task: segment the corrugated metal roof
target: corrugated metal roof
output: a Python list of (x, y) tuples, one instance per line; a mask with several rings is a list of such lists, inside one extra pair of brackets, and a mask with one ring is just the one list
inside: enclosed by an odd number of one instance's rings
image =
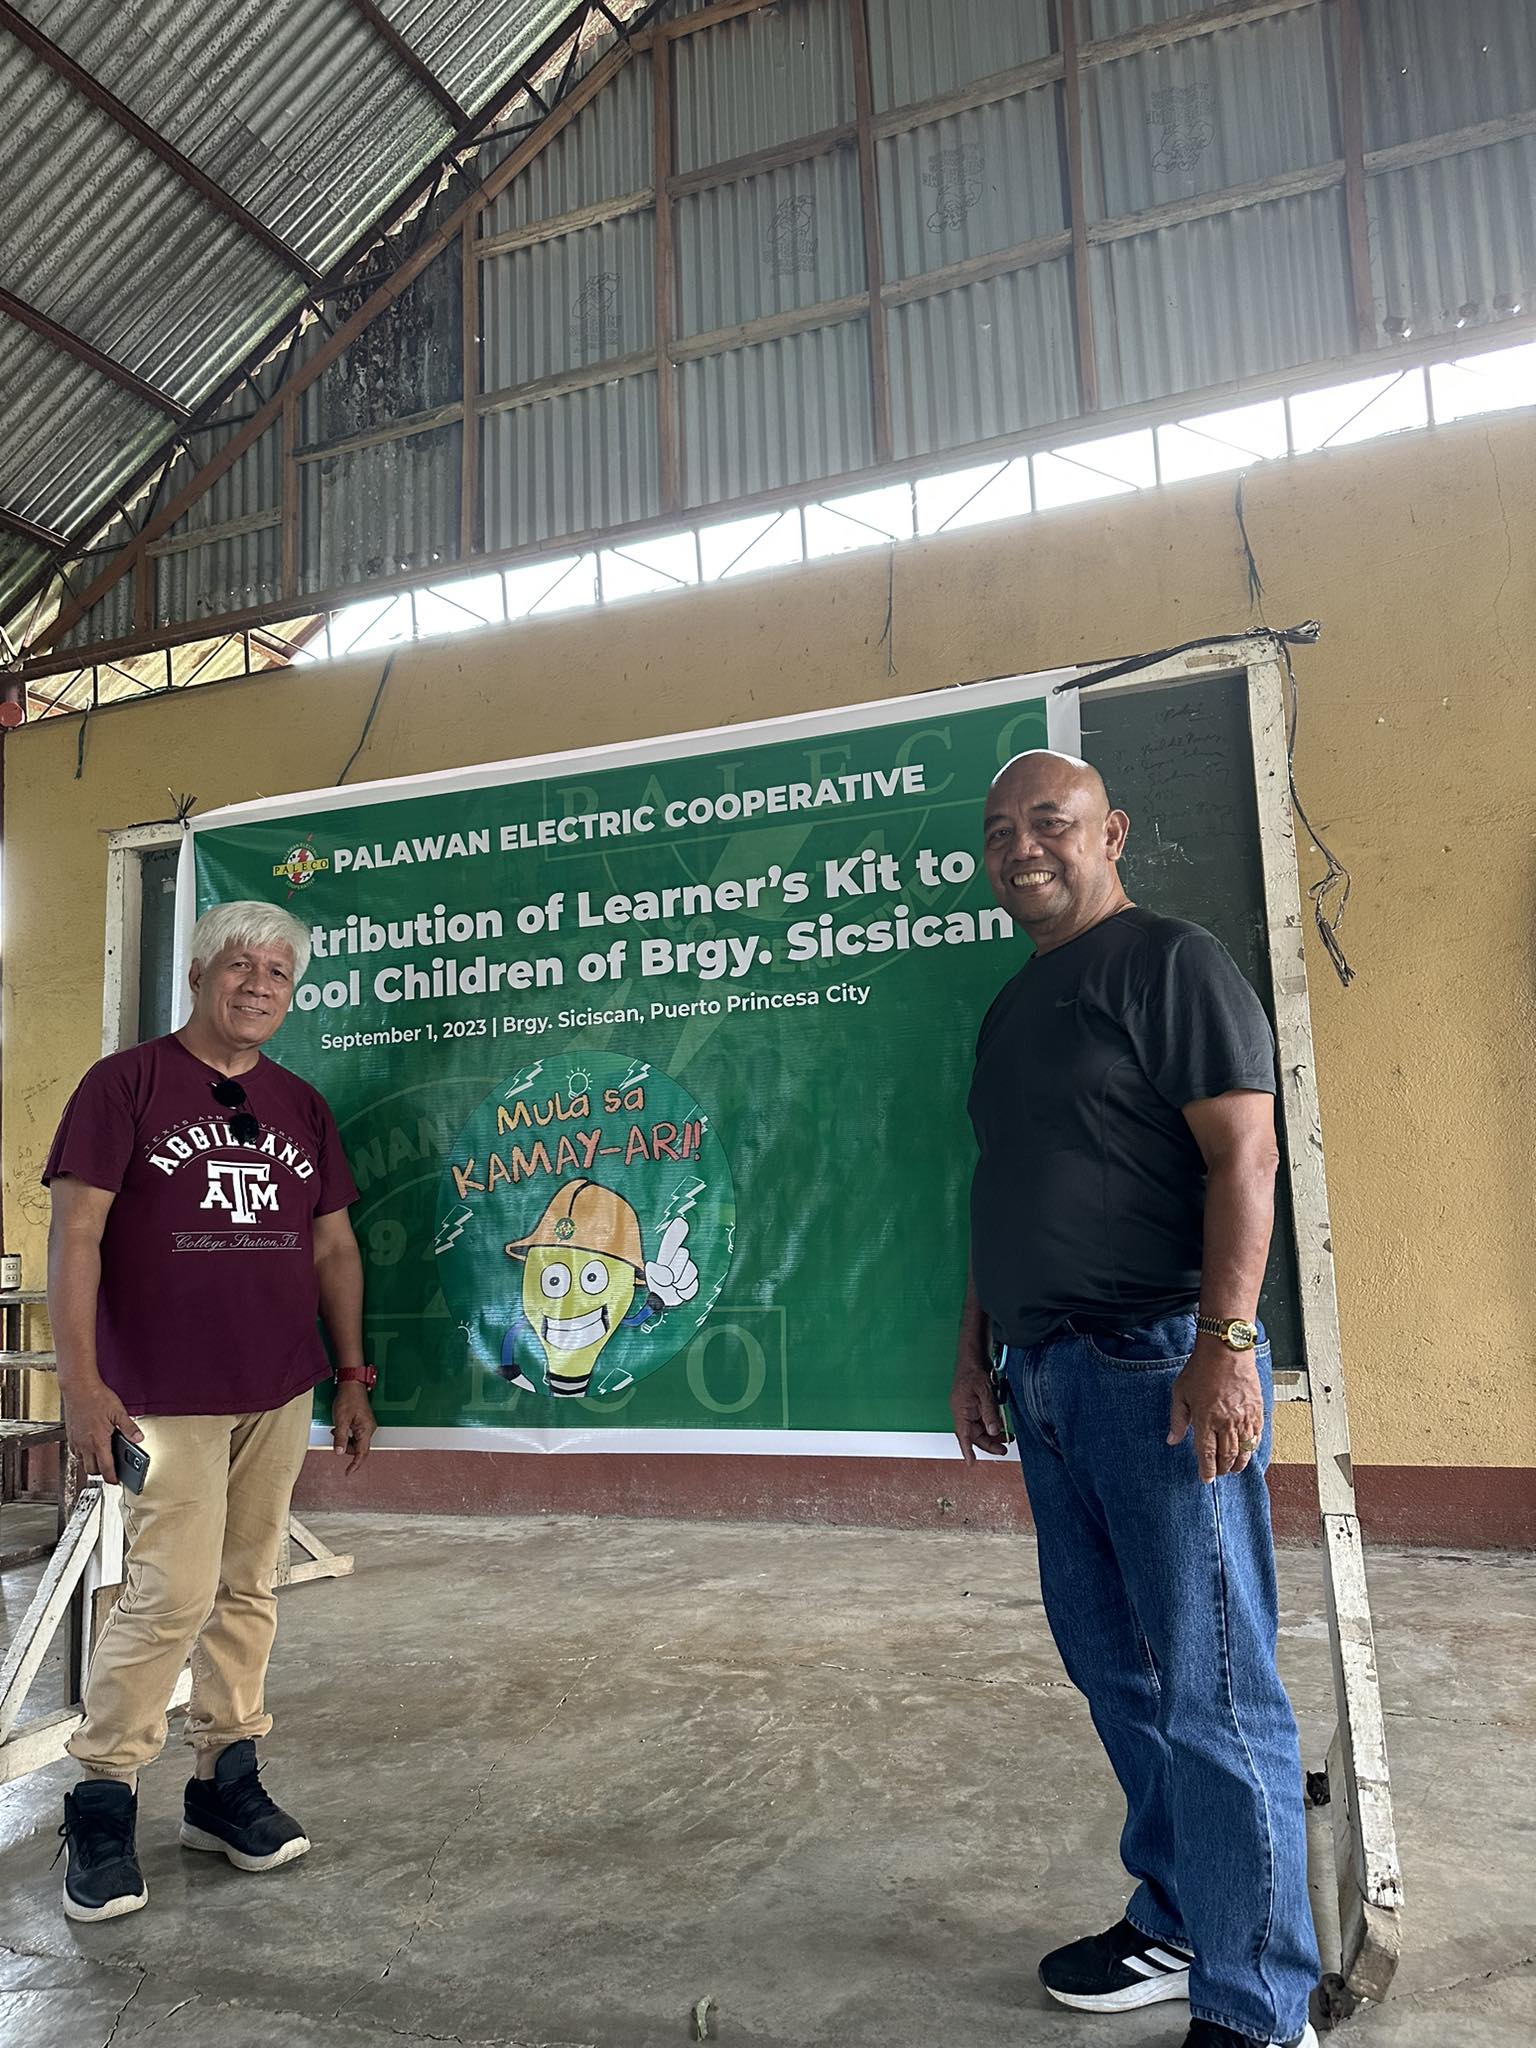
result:
[[(135, 613), (135, 591), (132, 577), (124, 577), (114, 584), (60, 640), (63, 648), (80, 649), (126, 638), (133, 629)], [(105, 558), (86, 556), (81, 567), (87, 580), (101, 566)]]
[[(459, 400), (463, 383), (460, 254), (451, 247), (421, 274), (299, 397), (301, 447), (335, 442)], [(349, 312), (352, 306), (344, 301), (338, 311)]]
[[(1340, 162), (1336, 9), (1321, 1), (1083, 66), (1086, 194), (1090, 225), (1090, 283), (1101, 406), (1139, 405), (1358, 354), (1341, 184), (1280, 199), (1234, 189)], [(856, 152), (849, 146), (709, 186), (711, 167), (846, 125), (854, 107), (845, 0), (765, 0), (764, 9), (681, 36), (672, 48), (675, 171), (696, 189), (674, 196), (676, 391), (683, 504), (702, 517), (763, 491), (818, 490), (875, 462), (868, 323), (845, 315), (866, 285)], [(641, 53), (533, 159), (481, 220), (482, 237), (514, 236), (615, 199), (633, 208), (480, 259), (481, 389), (498, 400), (477, 422), (481, 540), (486, 549), (535, 549), (661, 517), (655, 329), (652, 60)], [(1000, 252), (1062, 234), (1067, 222), (1061, 87), (993, 79), (982, 102), (876, 142), (895, 461), (922, 462), (1081, 416), (1072, 264), (1065, 256), (992, 277)], [(441, 256), (300, 398), (299, 588), (363, 587), (449, 565), (460, 542), (461, 433), (442, 417), (461, 397), (460, 249)], [(43, 208), (59, 163), (92, 236), (1, 227), (36, 290), (165, 380), (200, 377), (249, 308), (224, 295), (288, 289), (265, 252), (83, 108), (90, 158), (50, 157), (54, 130), (19, 120), (21, 184)], [(1536, 305), (1536, 138), (1472, 135), (1445, 159), (1368, 177), (1374, 288), (1387, 333), (1449, 331)], [(1536, 104), (1536, 9), (1514, 0), (1363, 0), (1374, 147)], [(29, 333), (0, 333), (24, 379), (0, 393), (0, 503), (47, 525), (79, 524), (104, 488), (101, 422), (128, 469), (164, 429), (157, 414)], [(157, 615), (169, 624), (278, 600), (280, 444), (270, 433), (197, 502), (153, 558)], [(1049, 53), (1052, 0), (867, 0), (877, 103), (920, 104)], [(242, 135), (303, 137), (342, 47), (338, 0), (273, 0), (272, 21), (330, 55), (291, 92), (262, 53), (260, 106), (226, 89)], [(542, 32), (552, 0), (388, 0), (392, 20), (424, 55), (516, 20)], [(296, 235), (347, 202), (318, 142), (314, 163), (288, 163), (278, 182)], [(1195, 0), (1079, 0), (1085, 39), (1178, 20)], [(72, 647), (130, 633), (133, 589), (126, 580), (68, 638)], [(259, 402), (240, 391), (165, 483), (176, 490)], [(441, 112), (395, 53), (385, 104), (436, 122)], [(327, 340), (318, 323), (254, 376), (260, 397)], [(110, 0), (27, 0), (42, 20), (105, 23)], [(232, 133), (190, 106), (180, 133), (189, 152)], [(199, 24), (213, 0), (155, 0), (155, 22)], [(38, 551), (24, 538), (0, 543), (0, 578), (31, 573)], [(162, 246), (135, 260), (138, 218), (148, 207)], [(784, 334), (798, 313), (831, 302), (822, 327)], [(480, 172), (518, 144), (505, 132), (480, 151)], [(421, 232), (453, 209), (452, 191), (422, 209)], [(345, 318), (365, 287), (351, 286), (327, 310)], [(143, 7), (111, 23), (125, 49)], [(57, 92), (32, 80), (26, 90), (56, 112)], [(229, 21), (252, 22), (252, 0), (235, 0)]]
[(171, 625), (206, 616), (242, 610), (275, 601), (280, 596), (281, 544), (276, 527), (265, 528), (159, 557), (155, 563), (155, 613), (158, 623)]
[(1532, 0), (1362, 0), (1366, 141), (1368, 150), (1518, 112), (1536, 105), (1536, 44)]
[[(0, 271), (12, 293), (185, 406), (224, 374), (249, 344), (246, 325), (269, 326), (297, 297), (293, 275), (114, 123), (24, 52), (0, 44), (0, 104), (6, 108), (11, 137), (0, 217)], [(68, 133), (82, 153), (67, 207), (59, 204), (59, 134)]]
[(655, 328), (655, 219), (649, 210), (486, 259), (481, 270), (481, 328), (484, 389), (495, 392), (653, 346)]
[(414, 171), (448, 138), (452, 126), (440, 105), (347, 0), (174, 0), (154, 8), (124, 6), (121, 0), (33, 0), (25, 10), (44, 33), (319, 269), (334, 261), (377, 213), (380, 188), (398, 176), (403, 161)]
[(932, 0), (868, 0), (873, 99), (877, 112), (925, 101), (987, 76), (1012, 69), (1051, 54), (1053, 46), (1050, 0), (950, 0), (939, 6)]
[(1335, 189), (1267, 203), (1110, 243), (1092, 251), (1091, 267), (1102, 403), (1121, 406), (1351, 353), (1352, 341), (1343, 194)]
[(507, 56), (510, 48), (526, 52), (552, 33), (569, 9), (569, 0), (379, 0), (379, 5), (417, 53), (463, 107), (471, 111), (484, 103), (508, 75)]
[(1073, 288), (1069, 261), (1062, 259), (911, 303), (891, 312), (889, 326), (894, 452), (900, 457), (918, 457), (1069, 418), (1079, 409), (1073, 321)]
[(1530, 136), (1374, 177), (1368, 181), (1373, 279), (1379, 321), (1399, 320), (1413, 333), (1449, 333), (1522, 305), (1529, 309), (1536, 301), (1536, 139)]
[(797, 165), (689, 195), (677, 204), (675, 229), (681, 336), (705, 333), (762, 317), (838, 299), (865, 289), (866, 273), (857, 160), (852, 147)]
[(329, 590), (453, 562), (457, 557), (460, 514), (460, 424), (456, 422), (421, 434), (370, 446), (331, 453), (302, 465), (300, 491), (305, 552), (299, 577), (303, 591)]
[(1083, 41), (1116, 35), (1144, 26), (1170, 21), (1205, 10), (1214, 0), (1079, 0), (1080, 36)]
[(852, 63), (846, 11), (817, 0), (783, 0), (782, 6), (737, 18), (684, 37), (674, 46), (675, 168), (681, 174), (849, 122), (855, 113)]
[(878, 145), (882, 230), (887, 275), (905, 278), (1060, 232), (1068, 221), (1068, 202), (1061, 150), (1059, 94), (1053, 85), (895, 135)]
[(1340, 154), (1322, 9), (1310, 8), (1233, 27), (1087, 68), (1084, 97), (1089, 138), (1085, 180), (1090, 219), (1121, 216), (1174, 200), (1244, 185), (1287, 171), (1335, 160)]
[(483, 514), (488, 547), (509, 548), (654, 517), (659, 509), (656, 378), (650, 373), (492, 414), (483, 421)]
[[(86, 518), (98, 501), (94, 480), (99, 438), (107, 436), (125, 470), (146, 457), (164, 435), (166, 418), (91, 370), (61, 354), (45, 340), (13, 322), (2, 321), (0, 333), (0, 504), (54, 531), (70, 531)], [(7, 560), (14, 543), (0, 534), (0, 560)]]
[(481, 234), (488, 237), (650, 186), (653, 160), (653, 91), (650, 58), (644, 54), (628, 63), (604, 92), (582, 109), (482, 215)]
[[(435, 93), (349, 0), (20, 0), (19, 12), (63, 54), (57, 62), (0, 27), (0, 103), (7, 124), (6, 172), (0, 198), (0, 277), (16, 299), (180, 405), (193, 410), (301, 301), (303, 262), (324, 273), (364, 236), (451, 138), (452, 118)], [(0, 317), (0, 506), (80, 542), (94, 519), (170, 436), (175, 422), (47, 337)], [(578, 15), (572, 0), (383, 0), (385, 10), (417, 56), (473, 114), (501, 89), (560, 22)], [(238, 222), (89, 95), (92, 80), (295, 253), (296, 264)], [(10, 604), (39, 566), (35, 544), (0, 530), (0, 604)], [(613, 0), (620, 19), (634, 13), (640, 0)], [(59, 67), (74, 63), (87, 77), (78, 85)], [(218, 567), (212, 584), (233, 588), (231, 576)]]
[[(275, 427), (259, 437), (249, 450), (204, 492), (173, 527), (167, 539), (179, 539), (278, 509), (280, 504), (282, 449), (281, 430)], [(170, 480), (172, 490), (191, 472), (184, 464)]]
[(40, 545), (14, 535), (0, 541), (0, 619), (4, 618), (8, 610), (35, 574), (43, 569), (49, 559), (48, 551)]
[(679, 371), (685, 501), (692, 506), (726, 502), (747, 494), (819, 479), (867, 466), (873, 460), (873, 431), (867, 320), (855, 320), (684, 364)]

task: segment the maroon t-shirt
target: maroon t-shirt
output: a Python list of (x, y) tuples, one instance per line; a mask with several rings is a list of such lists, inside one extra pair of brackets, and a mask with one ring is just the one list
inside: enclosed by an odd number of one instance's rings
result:
[(313, 1255), (313, 1221), (358, 1199), (330, 1110), (316, 1089), (264, 1057), (238, 1078), (261, 1134), (241, 1145), (210, 1089), (224, 1078), (168, 1035), (104, 1058), (87, 1073), (65, 1109), (42, 1179), (70, 1176), (116, 1195), (103, 1235), (97, 1327), (98, 1370), (130, 1411), (137, 1414), (239, 1414), (278, 1408), (329, 1374), (318, 1326), (318, 1288)]

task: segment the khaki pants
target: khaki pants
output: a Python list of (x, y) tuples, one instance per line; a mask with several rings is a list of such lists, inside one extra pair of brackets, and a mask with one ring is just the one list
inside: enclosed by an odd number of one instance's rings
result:
[(98, 1637), (85, 1687), (83, 1722), (67, 1748), (88, 1769), (125, 1776), (157, 1757), (165, 1742), (167, 1702), (190, 1653), (193, 1681), (185, 1738), (196, 1748), (220, 1749), (243, 1738), (264, 1736), (272, 1725), (264, 1709), (264, 1682), (276, 1625), (276, 1599), (271, 1586), (286, 1530), (290, 1499), (307, 1447), (312, 1398), (308, 1391), (277, 1410), (245, 1415), (139, 1417), (150, 1468), (142, 1495), (122, 1493), (127, 1552), (123, 1593)]

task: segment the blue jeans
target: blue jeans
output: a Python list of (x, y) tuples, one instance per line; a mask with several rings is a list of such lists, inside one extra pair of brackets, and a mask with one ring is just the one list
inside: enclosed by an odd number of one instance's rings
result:
[(1008, 1348), (1004, 1361), (1023, 1470), (1037, 1531), (1043, 1604), (1068, 1676), (1083, 1694), (1127, 1802), (1121, 1857), (1138, 1884), (1126, 1912), (1142, 1933), (1191, 1949), (1190, 2012), (1267, 2043), (1300, 2036), (1319, 1965), (1307, 1887), (1303, 1786), (1296, 1721), (1276, 1670), (1277, 1596), (1265, 1472), (1271, 1449), (1272, 1381), (1268, 1343), (1257, 1354), (1267, 1416), (1260, 1448), (1245, 1471), (1201, 1484), (1191, 1440), (1167, 1447), (1171, 1389), (1195, 1342), (1192, 1315), (1176, 1315), (1132, 1330), (1066, 1334), (1039, 1346)]

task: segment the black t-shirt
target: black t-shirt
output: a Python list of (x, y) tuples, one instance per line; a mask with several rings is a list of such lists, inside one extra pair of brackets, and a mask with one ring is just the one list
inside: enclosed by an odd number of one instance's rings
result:
[(969, 1106), (980, 1154), (972, 1190), (972, 1267), (979, 1301), (1003, 1339), (1016, 1346), (1041, 1342), (1072, 1318), (1130, 1326), (1194, 1307), (1199, 1294), (1206, 1176), (1203, 1158), (1181, 1111), (1186, 1104), (1236, 1090), (1275, 1091), (1275, 1051), (1268, 1019), (1256, 995), (1220, 942), (1199, 926), (1131, 907), (1056, 950), (1032, 957), (998, 994), (981, 1026)]

